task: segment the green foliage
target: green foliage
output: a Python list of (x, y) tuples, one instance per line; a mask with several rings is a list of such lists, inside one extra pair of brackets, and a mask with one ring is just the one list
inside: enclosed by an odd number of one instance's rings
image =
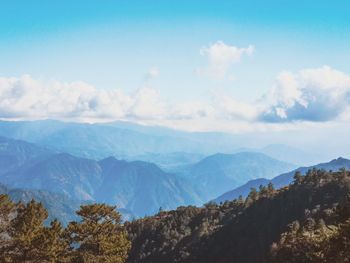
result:
[(44, 229), (43, 224), (48, 215), (44, 207), (39, 202), (38, 204), (33, 200), (25, 205), (18, 205), (16, 213), (18, 214), (11, 221), (7, 232), (10, 237), (5, 244), (2, 253), (6, 262), (32, 262), (39, 259), (42, 260), (41, 240)]
[(308, 218), (301, 227), (298, 221), (297, 221), (290, 225), (290, 227), (288, 231), (282, 234), (280, 240), (272, 245), (271, 249), (272, 257), (271, 262), (277, 262), (296, 263), (300, 262), (321, 263), (333, 262), (337, 263), (350, 262), (350, 219), (342, 216), (345, 211), (348, 213), (350, 212), (350, 202), (344, 206), (342, 205), (337, 207), (333, 215), (332, 213), (333, 220), (329, 220), (330, 218), (325, 219), (329, 221), (333, 221), (332, 224), (325, 224), (324, 219), (319, 219), (319, 221), (316, 225), (314, 218)]
[(120, 224), (121, 216), (115, 209), (115, 207), (101, 204), (89, 205), (81, 206), (81, 209), (76, 213), (82, 218), (81, 222), (73, 222), (69, 224), (67, 230), (71, 243), (78, 247), (76, 249), (73, 253), (74, 262), (87, 262), (96, 263), (100, 262), (113, 263), (120, 263), (125, 262), (130, 246), (130, 242), (127, 238), (127, 233), (122, 228)]
[(41, 262), (71, 262), (69, 257), (71, 249), (69, 241), (66, 237), (65, 230), (62, 226), (60, 222), (55, 220), (50, 223), (50, 227), (45, 227), (42, 234), (41, 239), (41, 249), (43, 256), (44, 260)]
[(52, 221), (48, 227), (43, 224), (47, 218), (48, 214), (46, 210), (41, 203), (38, 203), (33, 200), (26, 204), (13, 204), (6, 195), (0, 195), (0, 214), (1, 230), (0, 235), (1, 239), (0, 246), (0, 262), (21, 262), (32, 263), (36, 262), (47, 263), (105, 262), (121, 263), (125, 262), (130, 246), (130, 242), (127, 238), (127, 234), (120, 222), (120, 214), (116, 211), (114, 207), (103, 205), (92, 205), (84, 206), (76, 213), (82, 217), (82, 222), (71, 222), (65, 230), (57, 220)]
[[(0, 197), (0, 233), (6, 232), (8, 230), (10, 219), (11, 213), (15, 212), (14, 211), (15, 205), (10, 199), (7, 195), (1, 194)], [(1, 234), (0, 239), (0, 241), (1, 243), (4, 237)]]

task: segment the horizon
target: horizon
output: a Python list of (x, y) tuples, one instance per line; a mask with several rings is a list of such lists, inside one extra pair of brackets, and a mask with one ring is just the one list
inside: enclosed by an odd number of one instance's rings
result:
[[(300, 141), (300, 131), (289, 131), (289, 140), (285, 139), (285, 134), (268, 132), (263, 133), (259, 132), (252, 132), (240, 134), (211, 131), (189, 131), (162, 126), (136, 123), (127, 121), (119, 120), (111, 122), (100, 122), (96, 123), (82, 122), (77, 122), (69, 120), (41, 119), (43, 120), (0, 120), (0, 123), (17, 123), (19, 128), (28, 133), (32, 129), (25, 126), (21, 127), (23, 123), (29, 123), (34, 127), (42, 127), (41, 125), (46, 123), (45, 128), (49, 130), (53, 128), (55, 131), (55, 126), (50, 126), (52, 123), (72, 125), (78, 124), (84, 126), (84, 125), (100, 127), (112, 127), (118, 130), (123, 130), (135, 132), (140, 135), (150, 135), (158, 137), (173, 138), (188, 138), (201, 141), (201, 139), (192, 136), (203, 135), (202, 140), (216, 140), (221, 142), (218, 147), (209, 147), (210, 150), (203, 151), (198, 149), (170, 151), (167, 153), (177, 153), (202, 154), (204, 159), (205, 156), (219, 154), (234, 154), (242, 152), (254, 152), (261, 153), (267, 148), (271, 147), (282, 153), (282, 147), (287, 151), (299, 151), (299, 154), (305, 154), (308, 156), (314, 156), (313, 161), (307, 161), (301, 166), (328, 162), (340, 158), (350, 159), (350, 155), (346, 143), (343, 143), (343, 148), (339, 148), (337, 141), (324, 152), (325, 144), (319, 144), (319, 140), (324, 140), (328, 138), (315, 137), (312, 132), (308, 135), (310, 139), (305, 142), (305, 137)], [(13, 134), (7, 135), (5, 131), (5, 138), (12, 138), (25, 141), (29, 138), (31, 142), (35, 142), (30, 135), (22, 137), (20, 132), (17, 136)], [(117, 157), (121, 159), (129, 158), (134, 156), (122, 156)], [(340, 129), (341, 135), (348, 132)], [(64, 126), (64, 130), (70, 126)], [(219, 148), (226, 144), (225, 148)], [(38, 122), (43, 123), (37, 126)], [(278, 159), (276, 156), (269, 156)], [(158, 154), (164, 154), (159, 151)], [(342, 136), (338, 139), (342, 140)]]

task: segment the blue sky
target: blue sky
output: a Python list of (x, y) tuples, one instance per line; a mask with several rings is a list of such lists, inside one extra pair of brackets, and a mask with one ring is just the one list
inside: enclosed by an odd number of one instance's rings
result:
[[(51, 118), (96, 121), (122, 119), (181, 128), (203, 130), (217, 129), (226, 131), (273, 130), (293, 129), (315, 124), (347, 123), (350, 94), (349, 78), (350, 44), (350, 3), (345, 1), (133, 1), (17, 1), (1, 1), (0, 8), (0, 78), (0, 117), (4, 119)], [(340, 94), (334, 98), (329, 94)]]

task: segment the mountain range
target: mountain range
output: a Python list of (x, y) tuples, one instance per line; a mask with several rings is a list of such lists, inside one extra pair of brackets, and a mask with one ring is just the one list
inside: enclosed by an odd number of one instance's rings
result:
[(246, 197), (249, 193), (252, 188), (259, 188), (259, 186), (266, 186), (271, 182), (275, 188), (280, 188), (289, 185), (293, 180), (293, 178), (296, 172), (300, 172), (304, 176), (309, 170), (316, 169), (320, 169), (328, 171), (337, 171), (343, 168), (350, 169), (350, 160), (340, 157), (329, 162), (328, 162), (306, 167), (300, 167), (287, 173), (284, 173), (275, 177), (271, 179), (264, 178), (260, 178), (253, 180), (249, 181), (243, 185), (238, 187), (223, 194), (218, 197), (214, 200), (217, 203), (228, 201), (238, 198), (239, 196)]
[[(83, 158), (24, 141), (0, 137), (0, 162), (3, 166), (0, 175), (0, 182), (12, 189), (41, 190), (57, 194), (61, 194), (70, 199), (86, 202), (105, 202), (126, 209), (136, 216), (152, 215), (160, 209), (172, 209), (182, 205), (200, 205), (220, 194), (253, 178), (265, 176), (273, 176), (292, 169), (293, 165), (279, 161), (259, 153), (215, 154), (198, 161), (199, 155), (182, 153), (182, 159), (191, 164), (186, 165), (172, 166), (173, 172), (166, 172), (153, 163), (142, 161), (131, 161), (119, 160), (114, 157), (105, 158), (99, 161), (93, 159)], [(176, 160), (177, 154), (167, 154), (169, 161)], [(152, 154), (159, 160), (164, 160), (160, 155)]]
[[(287, 184), (292, 180), (297, 165), (286, 161), (297, 155), (301, 151), (281, 145), (272, 145), (258, 151), (222, 153), (210, 154), (214, 150), (222, 147), (224, 152), (234, 149), (235, 139), (223, 136), (222, 140), (216, 141), (218, 134), (210, 133), (187, 133), (164, 128), (152, 127), (126, 123), (92, 124), (67, 123), (47, 120), (30, 122), (0, 122), (0, 134), (10, 137), (0, 137), (0, 183), (6, 185), (3, 192), (14, 191), (14, 198), (26, 201), (33, 197), (39, 200), (47, 199), (48, 209), (63, 215), (63, 220), (69, 221), (68, 213), (73, 218), (77, 205), (83, 202), (102, 202), (119, 206), (129, 217), (151, 215), (162, 209), (168, 210), (185, 205), (201, 205), (219, 196), (217, 201), (221, 201), (249, 193), (251, 187), (268, 184), (271, 180), (277, 188)], [(329, 163), (320, 164), (316, 167), (335, 170), (346, 165), (347, 159), (339, 159)], [(272, 158), (284, 151), (289, 153), (279, 158)], [(305, 173), (312, 166), (297, 168)], [(64, 207), (65, 202), (73, 204), (72, 207)], [(54, 207), (56, 198), (63, 202), (57, 202), (58, 207)]]
[(219, 151), (232, 151), (235, 147), (237, 139), (233, 136), (227, 135), (219, 136), (219, 139), (212, 140), (213, 134), (209, 133), (203, 133), (199, 134), (182, 132), (159, 127), (150, 127), (134, 124), (130, 124), (121, 122), (97, 124), (79, 123), (72, 123), (50, 120), (45, 120), (41, 121), (20, 121), (12, 122), (0, 121), (0, 136), (23, 140), (30, 142), (39, 144), (58, 151), (69, 153), (76, 156), (95, 159), (102, 159), (111, 156), (122, 158), (132, 157), (149, 153), (193, 152), (210, 154)]
[(75, 156), (98, 160), (112, 156), (119, 159), (136, 160), (142, 160), (155, 163), (166, 170), (178, 166), (192, 164), (202, 158), (219, 152), (230, 154), (240, 152), (257, 152), (265, 154), (273, 158), (300, 166), (306, 166), (329, 158), (321, 158), (320, 154), (306, 151), (283, 144), (266, 145), (259, 148), (241, 148), (249, 144), (253, 141), (259, 140), (252, 134), (232, 134), (212, 132), (187, 132), (156, 126), (147, 126), (134, 123), (119, 121), (108, 123), (75, 123), (52, 120), (42, 120), (40, 121), (0, 121), (0, 136), (36, 143), (59, 152), (69, 153)]
[[(37, 190), (43, 190), (64, 195), (71, 199), (85, 201), (105, 202), (130, 210), (137, 216), (142, 216), (155, 213), (161, 208), (166, 209), (172, 209), (180, 205), (195, 204), (199, 205), (202, 201), (200, 197), (192, 187), (185, 180), (174, 175), (163, 171), (154, 164), (141, 161), (134, 161), (130, 162), (118, 160), (112, 157), (98, 161), (74, 156), (70, 154), (53, 152), (34, 144), (1, 137), (0, 161), (3, 165), (0, 175), (0, 182), (11, 188)], [(14, 156), (19, 156), (23, 153), (21, 158), (15, 159)], [(9, 162), (12, 158), (16, 161)]]

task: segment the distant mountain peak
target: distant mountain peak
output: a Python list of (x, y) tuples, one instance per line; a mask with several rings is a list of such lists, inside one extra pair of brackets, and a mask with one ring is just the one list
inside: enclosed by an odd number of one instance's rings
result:
[(333, 164), (338, 163), (336, 164), (343, 163), (350, 163), (350, 160), (342, 157), (339, 157), (335, 159), (330, 162), (331, 163)]

